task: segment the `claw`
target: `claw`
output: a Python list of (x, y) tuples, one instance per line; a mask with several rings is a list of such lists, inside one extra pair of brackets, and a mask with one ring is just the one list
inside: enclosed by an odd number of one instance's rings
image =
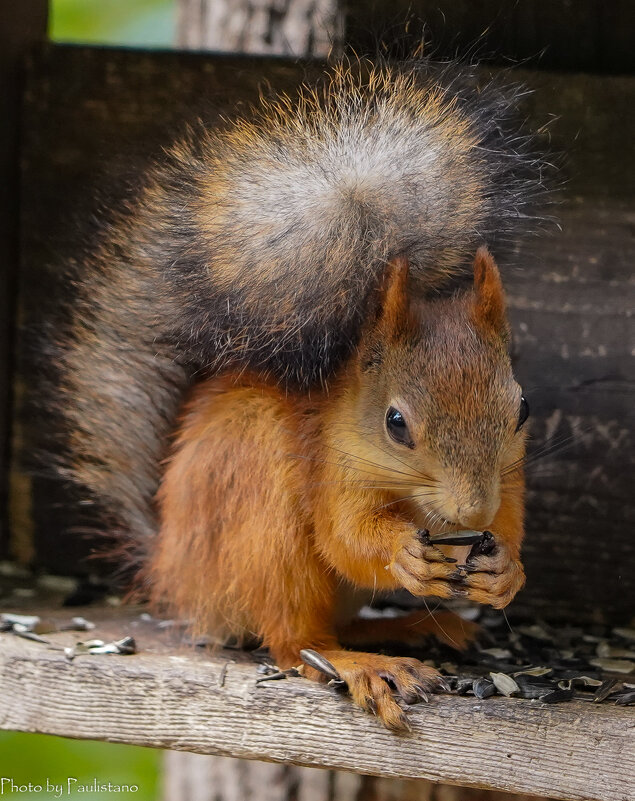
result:
[(463, 566), (459, 566), (456, 570), (447, 576), (447, 580), (458, 581), (463, 581), (467, 576), (467, 572), (466, 574), (465, 569)]
[(423, 687), (420, 685), (416, 685), (414, 689), (416, 690), (419, 699), (425, 703), (429, 703), (430, 697)]
[(424, 545), (429, 545), (431, 541), (430, 540), (430, 535), (429, 530), (425, 529), (418, 529), (416, 535), (418, 540)]

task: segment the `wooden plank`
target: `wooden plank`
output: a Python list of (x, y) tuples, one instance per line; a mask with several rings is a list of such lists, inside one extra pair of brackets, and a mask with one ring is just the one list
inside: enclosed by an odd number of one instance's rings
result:
[(506, 66), (512, 61), (529, 63), (532, 67), (544, 69), (579, 70), (606, 73), (633, 73), (635, 66), (632, 44), (633, 8), (629, 0), (576, 0), (575, 6), (568, 0), (524, 0), (510, 3), (506, 0), (480, 0), (477, 4), (471, 0), (348, 0), (346, 40), (357, 52), (375, 52), (378, 40), (385, 44), (387, 52), (401, 56), (419, 43), (425, 25), (425, 39), (440, 57), (455, 57), (457, 53), (475, 52), (489, 62)]
[[(538, 794), (552, 798), (620, 801), (635, 798), (635, 717), (632, 709), (578, 702), (556, 705), (502, 698), (485, 699), (437, 696), (428, 704), (411, 708), (412, 734), (401, 736), (391, 733), (336, 692), (300, 678), (256, 684), (256, 666), (243, 652), (223, 651), (214, 656), (170, 645), (170, 633), (157, 634), (156, 623), (140, 619), (134, 611), (111, 613), (86, 610), (87, 615), (99, 623), (91, 635), (107, 639), (129, 633), (135, 637), (141, 652), (133, 656), (78, 656), (70, 663), (60, 651), (7, 634), (0, 635), (0, 728), (271, 761), (348, 770), (380, 776), (427, 779), (431, 781)], [(72, 644), (78, 635), (69, 632), (47, 635), (57, 644)], [(49, 620), (55, 613), (41, 613)]]
[(528, 470), (527, 534), (523, 551), (529, 584), (515, 603), (515, 609), (542, 616), (592, 620), (599, 614), (608, 620), (630, 617), (635, 597), (635, 543), (629, 533), (635, 524), (635, 505), (632, 497), (635, 445), (632, 408), (635, 365), (631, 353), (635, 343), (634, 286), (635, 241), (632, 236), (633, 214), (629, 203), (598, 198), (578, 200), (558, 210), (563, 231), (525, 244), (524, 267), (508, 277), (510, 313), (514, 331), (515, 370), (531, 405), (530, 451), (569, 439), (567, 449), (537, 461)]
[(19, 135), (21, 102), (24, 88), (24, 58), (36, 42), (42, 41), (46, 33), (48, 0), (26, 0), (20, 3), (0, 3), (0, 127), (0, 232), (0, 558), (8, 553), (7, 500), (7, 483), (10, 446), (10, 418), (12, 399), (12, 378), (15, 338), (15, 303), (17, 292), (19, 205)]
[[(635, 520), (635, 506), (630, 484), (635, 456), (632, 430), (633, 264), (635, 260), (632, 203), (635, 175), (624, 169), (624, 156), (632, 148), (635, 78), (521, 72), (517, 76), (537, 90), (527, 101), (529, 118), (537, 123), (559, 116), (550, 127), (551, 149), (568, 155), (562, 206), (555, 209), (563, 230), (522, 243), (516, 255), (517, 268), (503, 263), (515, 332), (515, 366), (532, 405), (532, 448), (575, 433), (576, 445), (531, 469), (526, 552), (528, 583), (516, 606), (527, 614), (627, 621), (632, 614), (635, 594), (635, 543), (629, 533)], [(260, 87), (290, 90), (315, 68), (286, 60), (171, 53), (147, 53), (50, 46), (34, 61), (26, 104), (23, 194), (23, 296), (28, 320), (40, 321), (45, 307), (70, 289), (42, 266), (77, 254), (91, 237), (90, 214), (98, 197), (122, 198), (121, 184), (167, 143), (184, 118), (201, 113), (211, 122), (256, 100)], [(37, 475), (35, 481), (36, 546), (41, 564), (60, 572), (74, 570), (93, 545), (74, 531), (78, 523), (67, 488)], [(30, 432), (50, 429), (50, 420), (32, 415)], [(31, 364), (26, 360), (21, 370), (33, 387)]]

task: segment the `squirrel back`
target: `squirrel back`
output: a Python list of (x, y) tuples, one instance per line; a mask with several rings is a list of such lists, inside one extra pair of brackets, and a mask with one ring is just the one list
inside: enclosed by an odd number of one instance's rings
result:
[(528, 141), (511, 122), (520, 90), (491, 85), (477, 89), (469, 71), (427, 64), (369, 67), (361, 63), (354, 69), (335, 67), (318, 87), (304, 87), (296, 99), (263, 100), (248, 118), (232, 120), (216, 131), (199, 126), (173, 145), (146, 177), (137, 199), (109, 218), (97, 248), (79, 263), (80, 296), (72, 309), (72, 329), (58, 346), (63, 378), (56, 397), (69, 433), (69, 456), (64, 473), (104, 509), (104, 527), (124, 533), (134, 549), (145, 550), (156, 529), (153, 499), (179, 403), (193, 377), (246, 368), (302, 392), (329, 379), (357, 345), (364, 322), (374, 313), (376, 291), (388, 262), (399, 256), (408, 260), (414, 294), (428, 294), (466, 266), (478, 243), (503, 244), (531, 216), (528, 208), (541, 184), (539, 162), (528, 154)]

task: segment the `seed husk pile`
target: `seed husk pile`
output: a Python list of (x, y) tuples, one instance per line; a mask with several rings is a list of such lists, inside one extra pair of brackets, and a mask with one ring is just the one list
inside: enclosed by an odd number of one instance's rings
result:
[(451, 648), (431, 636), (424, 646), (415, 648), (396, 643), (387, 646), (377, 643), (375, 649), (397, 655), (413, 656), (438, 669), (445, 675), (453, 694), (473, 696), (483, 700), (495, 696), (504, 696), (555, 704), (575, 699), (596, 703), (614, 703), (620, 705), (635, 705), (635, 633), (632, 629), (599, 625), (586, 627), (566, 625), (554, 626), (541, 621), (528, 623), (487, 608), (465, 610), (470, 620), (479, 623), (482, 632), (478, 642), (462, 652)]

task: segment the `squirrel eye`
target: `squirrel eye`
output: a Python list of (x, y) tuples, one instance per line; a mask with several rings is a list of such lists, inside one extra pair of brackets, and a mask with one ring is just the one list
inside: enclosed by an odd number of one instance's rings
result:
[(408, 427), (402, 414), (399, 410), (393, 407), (389, 407), (386, 416), (386, 427), (389, 434), (393, 440), (412, 449), (414, 446)]
[(520, 430), (527, 419), (530, 412), (528, 403), (524, 396), (521, 396), (519, 414), (516, 432)]

